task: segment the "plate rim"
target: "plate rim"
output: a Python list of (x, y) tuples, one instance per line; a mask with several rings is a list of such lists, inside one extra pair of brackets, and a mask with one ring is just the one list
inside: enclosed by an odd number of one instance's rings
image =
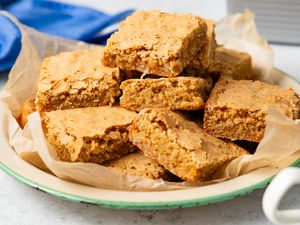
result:
[[(74, 202), (84, 203), (98, 205), (102, 207), (109, 208), (119, 209), (138, 210), (162, 210), (178, 208), (185, 208), (198, 206), (216, 203), (233, 199), (238, 196), (242, 196), (252, 192), (258, 189), (265, 188), (272, 180), (276, 175), (276, 174), (261, 181), (253, 184), (246, 187), (242, 188), (222, 194), (205, 197), (195, 198), (187, 200), (166, 201), (152, 202), (136, 202), (124, 201), (106, 200), (86, 197), (72, 194), (68, 193), (52, 188), (46, 186), (33, 181), (26, 177), (16, 172), (8, 167), (4, 163), (0, 162), (0, 169), (13, 178), (20, 182), (36, 189), (47, 193), (58, 198)], [(272, 69), (276, 70), (281, 73), (300, 84), (299, 80), (284, 72), (277, 68), (273, 67)], [(299, 158), (288, 166), (295, 166), (300, 167), (300, 158)]]
[[(264, 180), (249, 186), (242, 188), (223, 194), (206, 197), (196, 198), (188, 200), (182, 200), (162, 202), (140, 202), (118, 201), (111, 200), (95, 199), (72, 194), (67, 193), (42, 185), (37, 183), (17, 173), (2, 163), (0, 161), (0, 169), (10, 176), (14, 178), (22, 183), (41, 191), (43, 191), (49, 194), (58, 198), (75, 202), (98, 205), (107, 208), (121, 209), (138, 210), (161, 210), (179, 208), (185, 208), (198, 206), (216, 203), (225, 201), (233, 199), (238, 196), (242, 196), (250, 193), (258, 189), (264, 188), (272, 181), (276, 174)], [(300, 158), (289, 165), (289, 167), (293, 166), (300, 167)]]

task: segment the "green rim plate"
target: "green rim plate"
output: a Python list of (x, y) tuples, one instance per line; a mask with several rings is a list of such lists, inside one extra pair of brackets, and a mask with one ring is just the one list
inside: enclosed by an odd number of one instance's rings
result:
[[(30, 180), (7, 167), (2, 163), (0, 163), (0, 168), (9, 175), (19, 181), (25, 184), (54, 196), (62, 199), (67, 200), (74, 202), (93, 204), (108, 208), (124, 209), (139, 210), (159, 210), (177, 208), (185, 208), (198, 206), (216, 203), (224, 201), (230, 200), (238, 196), (242, 196), (250, 193), (255, 190), (265, 188), (272, 180), (276, 176), (273, 176), (260, 182), (238, 190), (224, 194), (212, 196), (212, 197), (197, 198), (192, 200), (179, 201), (159, 202), (134, 202), (112, 201), (102, 200), (83, 197), (62, 192), (39, 184), (35, 182)], [(300, 158), (289, 166), (300, 166)]]

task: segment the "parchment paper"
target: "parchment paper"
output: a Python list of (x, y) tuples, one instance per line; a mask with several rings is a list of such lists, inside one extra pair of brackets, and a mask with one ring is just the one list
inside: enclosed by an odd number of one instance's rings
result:
[(268, 76), (272, 67), (273, 67), (274, 55), (272, 48), (268, 44), (266, 40), (258, 34), (255, 23), (255, 18), (254, 14), (250, 11), (246, 9), (243, 13), (239, 13), (228, 16), (216, 23), (215, 31), (216, 35), (216, 39), (218, 44), (223, 45), (228, 48), (249, 53), (252, 57), (253, 68), (255, 73), (258, 75), (263, 76), (263, 80)]
[[(91, 163), (72, 163), (59, 161), (53, 146), (49, 145), (45, 139), (41, 125), (40, 117), (38, 111), (29, 116), (29, 121), (23, 130), (19, 126), (14, 117), (17, 112), (21, 102), (30, 97), (34, 97), (36, 89), (36, 82), (38, 78), (40, 66), (43, 58), (63, 51), (67, 51), (82, 48), (90, 48), (94, 46), (80, 42), (65, 40), (55, 37), (47, 36), (20, 24), (10, 15), (2, 11), (1, 14), (5, 15), (13, 20), (21, 30), (22, 34), (22, 49), (17, 61), (9, 75), (9, 80), (0, 95), (0, 117), (1, 121), (8, 121), (8, 135), (4, 136), (10, 144), (23, 159), (43, 170), (66, 180), (102, 188), (135, 191), (150, 191), (167, 190), (187, 188), (219, 182), (236, 177), (262, 167), (273, 166), (281, 166), (280, 162), (296, 152), (300, 149), (300, 120), (294, 121), (286, 117), (272, 108), (267, 118), (267, 125), (265, 135), (258, 147), (255, 154), (241, 157), (233, 161), (219, 170), (215, 175), (213, 181), (194, 184), (186, 182), (177, 183), (167, 182), (160, 180), (154, 180), (131, 176), (127, 176), (110, 170), (103, 166)], [(231, 16), (224, 19), (225, 23), (218, 24), (219, 28), (223, 26), (220, 30), (233, 29), (246, 29), (243, 27), (253, 27), (253, 22), (252, 17), (249, 17), (249, 11), (245, 13)], [(236, 17), (240, 17), (244, 18), (242, 25), (238, 26), (231, 26), (236, 22)], [(256, 40), (252, 39), (252, 44), (258, 50), (261, 45), (260, 39)], [(260, 55), (266, 58), (265, 61), (272, 62), (269, 58), (270, 54)], [(270, 65), (262, 69), (268, 70)], [(241, 35), (240, 41), (243, 42)], [(236, 48), (240, 48), (237, 44)]]

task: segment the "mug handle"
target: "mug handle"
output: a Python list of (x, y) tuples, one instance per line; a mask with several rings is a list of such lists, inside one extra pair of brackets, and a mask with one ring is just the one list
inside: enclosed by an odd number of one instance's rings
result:
[(264, 194), (262, 204), (264, 212), (267, 218), (271, 221), (276, 224), (300, 224), (300, 209), (284, 210), (279, 210), (278, 208), (281, 201), (288, 191), (295, 185), (300, 183), (300, 169), (291, 167), (285, 169), (278, 174), (273, 180), (267, 188)]

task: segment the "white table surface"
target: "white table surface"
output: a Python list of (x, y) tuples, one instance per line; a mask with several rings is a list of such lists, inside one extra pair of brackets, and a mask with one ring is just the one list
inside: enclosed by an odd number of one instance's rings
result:
[[(53, 225), (68, 224), (72, 225), (87, 224), (104, 224), (108, 225), (119, 224), (167, 224), (177, 225), (202, 224), (225, 225), (229, 224), (250, 225), (262, 225), (271, 224), (265, 217), (262, 211), (261, 202), (264, 190), (257, 190), (250, 194), (224, 202), (216, 204), (191, 208), (162, 211), (134, 211), (110, 209), (102, 208), (97, 206), (70, 202), (62, 200), (22, 184), (10, 177), (2, 171), (0, 171), (0, 225)], [(123, 9), (131, 7), (148, 9), (153, 8), (159, 8), (166, 11), (189, 12), (200, 15), (207, 18), (219, 19), (226, 15), (226, 5), (224, 0), (194, 0), (190, 1), (156, 0), (150, 1), (128, 0), (124, 1), (120, 0), (101, 1), (85, 0), (64, 0), (64, 1), (93, 7), (105, 10), (109, 12), (116, 12)], [(275, 66), (300, 80), (300, 47), (273, 45), (275, 56)], [(293, 188), (283, 203), (283, 208), (300, 207), (300, 186)], [(0, 74), (0, 87), (3, 86), (7, 79), (7, 74)]]

